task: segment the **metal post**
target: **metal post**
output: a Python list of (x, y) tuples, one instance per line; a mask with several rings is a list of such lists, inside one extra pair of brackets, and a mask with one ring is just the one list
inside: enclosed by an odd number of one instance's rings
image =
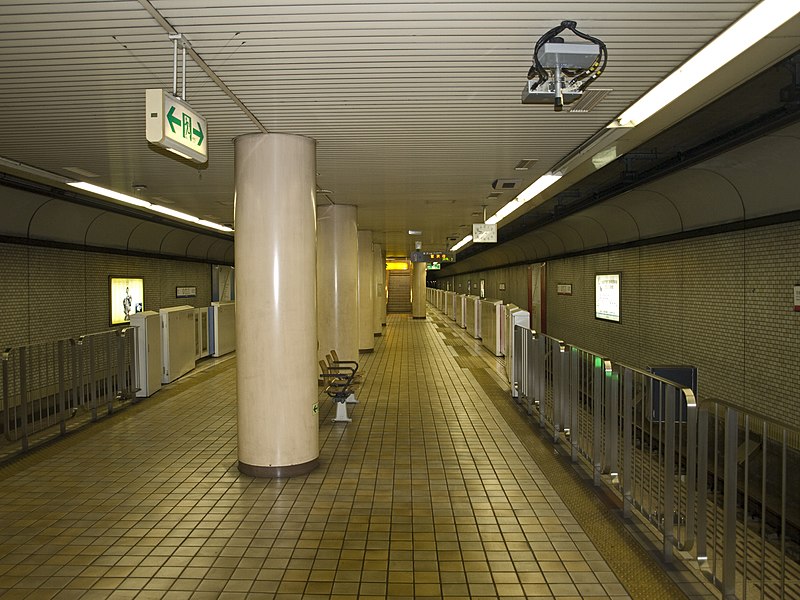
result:
[(60, 432), (62, 436), (66, 433), (66, 418), (65, 365), (64, 339), (57, 341), (58, 373), (59, 399), (59, 409)]
[(737, 474), (738, 416), (736, 411), (732, 408), (728, 408), (726, 412), (724, 454), (723, 529), (723, 545), (722, 549), (723, 561), (722, 590), (724, 600), (736, 600), (736, 529)]
[[(106, 378), (105, 376), (107, 414), (111, 415), (113, 412), (113, 401), (115, 396), (113, 378), (113, 346), (112, 341), (117, 337), (113, 334), (108, 334), (104, 335), (107, 344), (106, 361)], [(117, 387), (119, 386), (119, 382), (117, 382)]]
[(570, 442), (571, 458), (572, 462), (577, 462), (579, 450), (579, 408), (580, 386), (580, 369), (579, 352), (577, 348), (571, 346), (570, 351), (571, 366), (570, 371)]
[(707, 561), (707, 513), (706, 509), (707, 503), (708, 453), (708, 413), (706, 409), (698, 407), (697, 424), (697, 497), (696, 503), (697, 509), (697, 555), (698, 565), (702, 568)]
[(120, 400), (125, 399), (128, 395), (128, 380), (126, 370), (125, 352), (126, 336), (126, 331), (122, 330), (115, 339), (118, 346), (118, 350), (117, 357), (118, 361), (117, 370), (117, 389)]
[(186, 49), (185, 44), (181, 39), (182, 53), (182, 92), (181, 98), (184, 102), (187, 100), (186, 95)]
[(21, 415), (19, 418), (21, 422), (22, 436), (22, 450), (28, 450), (28, 403), (27, 372), (26, 348), (21, 346), (18, 350), (20, 390), (20, 405)]
[(619, 379), (610, 360), (604, 360), (604, 367), (606, 382), (605, 411), (605, 455), (604, 464), (609, 473), (618, 474), (618, 433), (619, 421), (618, 417), (619, 389)]
[[(698, 409), (696, 400), (692, 391), (688, 388), (683, 390), (686, 402), (687, 449), (686, 456), (686, 487), (687, 491), (686, 510), (687, 515), (685, 547), (687, 550), (693, 546), (695, 538), (695, 524), (698, 507), (697, 502), (697, 491), (698, 483), (697, 479), (698, 451), (697, 439), (698, 419)], [(700, 511), (705, 511), (705, 506), (701, 505)]]
[(632, 470), (634, 449), (633, 438), (633, 372), (628, 368), (624, 368), (622, 381), (623, 385), (623, 413), (622, 417), (623, 429), (623, 456), (622, 479), (623, 507), (623, 516), (628, 519), (631, 515), (633, 500), (632, 486), (633, 478)]
[(91, 408), (91, 421), (97, 421), (97, 395), (95, 387), (95, 363), (94, 340), (94, 336), (89, 336), (89, 375), (88, 388), (89, 400)]
[(592, 432), (592, 437), (593, 443), (591, 460), (593, 465), (593, 482), (595, 486), (599, 486), (601, 482), (602, 464), (601, 446), (602, 416), (603, 376), (604, 375), (603, 360), (599, 357), (595, 355), (594, 360), (592, 395), (592, 415), (593, 419)]
[(170, 36), (173, 42), (173, 95), (177, 95), (177, 49), (178, 37)]
[(666, 402), (665, 419), (664, 462), (664, 496), (663, 500), (664, 512), (663, 516), (664, 524), (664, 553), (663, 558), (665, 562), (671, 563), (673, 556), (672, 548), (674, 543), (675, 501), (675, 407), (677, 396), (677, 389), (670, 384), (666, 394), (662, 393), (660, 398)]
[(9, 384), (9, 360), (11, 352), (11, 349), (7, 349), (1, 354), (2, 363), (3, 385), (3, 399), (4, 429), (5, 436), (8, 441), (13, 441), (11, 436), (10, 429)]

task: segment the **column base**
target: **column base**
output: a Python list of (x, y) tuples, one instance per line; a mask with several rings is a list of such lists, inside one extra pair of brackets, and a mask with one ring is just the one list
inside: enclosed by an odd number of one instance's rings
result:
[(382, 336), (382, 332), (378, 332), (380, 333), (374, 333), (374, 337), (380, 337)]
[(373, 353), (375, 349), (371, 348), (367, 348), (369, 349), (359, 349), (359, 353)]
[(319, 459), (317, 458), (305, 463), (281, 466), (256, 466), (247, 464), (240, 461), (238, 463), (238, 470), (242, 473), (249, 476), (261, 478), (287, 478), (307, 474), (316, 468), (319, 464)]
[(426, 318), (426, 316), (416, 317), (418, 316), (416, 316), (412, 318), (416, 320), (425, 320)]

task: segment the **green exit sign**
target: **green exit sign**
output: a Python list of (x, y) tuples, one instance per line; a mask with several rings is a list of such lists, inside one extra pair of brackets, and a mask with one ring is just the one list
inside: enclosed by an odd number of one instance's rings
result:
[(207, 143), (207, 129), (206, 120), (187, 103), (161, 89), (146, 89), (146, 137), (147, 141), (164, 148), (184, 158), (202, 164), (208, 161)]

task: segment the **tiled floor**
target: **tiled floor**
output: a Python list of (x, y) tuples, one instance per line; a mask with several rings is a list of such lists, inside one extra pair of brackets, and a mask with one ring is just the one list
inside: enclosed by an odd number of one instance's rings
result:
[(0, 596), (4, 598), (166, 598), (561, 598), (685, 598), (609, 514), (610, 510), (567, 469), (559, 476), (552, 452), (503, 400), (497, 362), (434, 313), (426, 322), (392, 315), (374, 353), (361, 356), (365, 379), (349, 425), (331, 423), (333, 406), (326, 402), (320, 418), (321, 466), (309, 475), (287, 480), (257, 480), (239, 474), (236, 468), (235, 359), (188, 376), (144, 403), (36, 452), (0, 470)]

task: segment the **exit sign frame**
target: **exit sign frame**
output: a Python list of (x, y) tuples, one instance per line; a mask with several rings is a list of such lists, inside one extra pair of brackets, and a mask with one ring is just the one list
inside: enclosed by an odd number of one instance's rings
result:
[(208, 159), (208, 144), (206, 119), (185, 102), (161, 89), (146, 89), (146, 137), (147, 141), (194, 162), (204, 165)]

